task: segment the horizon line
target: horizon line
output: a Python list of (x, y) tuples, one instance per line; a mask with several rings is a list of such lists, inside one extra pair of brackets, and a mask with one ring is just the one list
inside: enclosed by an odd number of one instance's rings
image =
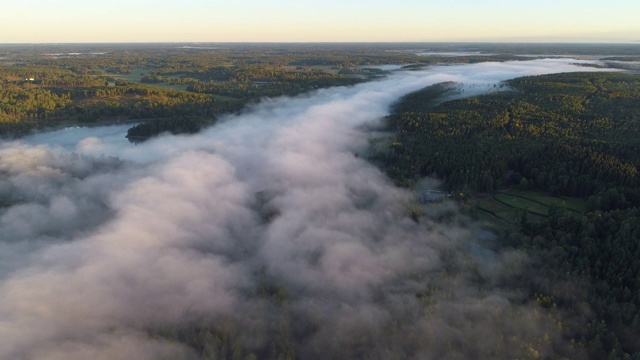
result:
[(86, 42), (82, 41), (58, 42), (0, 42), (0, 45), (61, 45), (84, 44), (188, 44), (528, 44), (532, 45), (539, 44), (580, 44), (585, 45), (592, 44), (615, 45), (640, 45), (640, 40), (626, 41), (531, 41), (525, 40), (521, 41), (513, 40), (457, 40), (455, 41), (129, 41), (125, 42), (117, 41), (108, 41)]

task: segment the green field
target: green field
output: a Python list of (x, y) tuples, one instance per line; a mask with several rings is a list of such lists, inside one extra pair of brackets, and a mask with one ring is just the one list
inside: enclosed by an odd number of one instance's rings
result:
[(515, 214), (515, 210), (501, 203), (496, 201), (491, 197), (487, 197), (479, 200), (476, 205), (478, 209), (488, 213), (498, 218), (503, 221), (509, 223), (513, 222), (513, 215)]
[(541, 192), (537, 192), (518, 189), (512, 189), (507, 193), (513, 196), (544, 204), (542, 205), (549, 207), (553, 206), (566, 209), (574, 212), (581, 213), (586, 212), (587, 202), (583, 199), (563, 197), (554, 197)]
[(542, 192), (527, 191), (518, 189), (512, 189), (503, 193), (496, 193), (492, 195), (473, 199), (472, 203), (477, 211), (474, 212), (478, 220), (496, 228), (503, 229), (509, 227), (520, 226), (526, 210), (526, 221), (532, 223), (538, 223), (544, 221), (548, 215), (549, 211), (552, 207), (563, 208), (576, 213), (582, 213), (586, 211), (586, 201), (581, 199), (558, 197), (551, 196)]
[(134, 67), (129, 74), (107, 74), (117, 80), (122, 80), (134, 83), (141, 83), (141, 79), (149, 72), (149, 68), (139, 67)]
[(518, 196), (514, 196), (510, 194), (494, 194), (493, 199), (511, 208), (527, 210), (529, 212), (541, 216), (547, 216), (549, 207), (544, 205), (541, 203), (530, 200), (530, 199)]
[(150, 69), (142, 67), (134, 67), (129, 74), (107, 74), (117, 80), (121, 80), (133, 83), (141, 84), (149, 86), (159, 87), (172, 90), (182, 91), (186, 91), (188, 85), (170, 85), (165, 82), (155, 83), (144, 83), (140, 80), (149, 72)]
[(188, 85), (181, 85), (183, 84), (177, 85), (172, 85), (166, 83), (166, 82), (163, 82), (159, 83), (143, 83), (146, 85), (160, 87), (167, 89), (179, 91), (186, 91)]

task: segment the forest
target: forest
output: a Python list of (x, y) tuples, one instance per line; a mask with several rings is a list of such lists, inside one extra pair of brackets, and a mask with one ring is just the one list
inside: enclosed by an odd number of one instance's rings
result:
[[(537, 319), (522, 318), (522, 313), (490, 314), (489, 318), (523, 321), (552, 320), (567, 348), (553, 349), (564, 358), (640, 359), (640, 155), (640, 75), (627, 72), (584, 72), (518, 78), (505, 82), (486, 95), (462, 98), (463, 88), (454, 82), (440, 83), (406, 95), (391, 107), (391, 114), (384, 119), (383, 138), (375, 137), (366, 158), (381, 169), (393, 183), (416, 192), (424, 178), (436, 178), (453, 201), (408, 204), (406, 227), (424, 220), (426, 207), (447, 208), (431, 227), (436, 234), (456, 218), (471, 219), (499, 237), (489, 248), (499, 254), (518, 249), (533, 259), (517, 279), (493, 284), (472, 271), (470, 276), (484, 292), (518, 293), (512, 301), (535, 305)], [(416, 44), (215, 44), (182, 46), (178, 44), (83, 44), (75, 45), (0, 45), (0, 136), (7, 138), (63, 126), (135, 122), (126, 135), (134, 144), (163, 133), (196, 133), (225, 114), (239, 112), (265, 97), (292, 96), (332, 86), (348, 86), (377, 79), (390, 73), (377, 66), (393, 64), (411, 71), (425, 66), (522, 59), (521, 54), (571, 54), (616, 53), (603, 59), (609, 67), (634, 70), (638, 51), (619, 46), (537, 44), (457, 45), (476, 54), (461, 56), (437, 55), (451, 50), (447, 44), (427, 44), (418, 49)], [(256, 324), (243, 324), (231, 315), (213, 320), (205, 318), (168, 326), (162, 324), (144, 325), (145, 337), (185, 345), (204, 359), (304, 359), (303, 349), (327, 319), (296, 319), (295, 289), (271, 275), (265, 268), (255, 268), (242, 296), (255, 301)], [(340, 354), (345, 358), (370, 358), (371, 353), (386, 359), (415, 357), (426, 344), (422, 329), (408, 329), (394, 318), (383, 327), (364, 330), (363, 335), (336, 342), (336, 349), (312, 348), (312, 354)], [(427, 318), (439, 301), (455, 299), (455, 284), (433, 282), (419, 292), (408, 294)], [(509, 327), (500, 327), (502, 333), (492, 334), (477, 328), (485, 337), (497, 336), (529, 359), (545, 358), (536, 351), (548, 345), (544, 336), (531, 342), (509, 338)], [(442, 251), (442, 279), (451, 279), (467, 265), (452, 252)], [(267, 206), (270, 194), (257, 192), (254, 206), (261, 209), (265, 224), (280, 215)], [(376, 301), (394, 303), (395, 286), (375, 294)], [(443, 353), (451, 358), (466, 358), (454, 348), (465, 344), (448, 343)], [(477, 358), (498, 357), (505, 354), (489, 346)], [(463, 326), (472, 326), (475, 313), (461, 314)], [(410, 282), (422, 282), (428, 275), (410, 274)], [(401, 305), (390, 311), (413, 318)], [(312, 263), (322, 255), (312, 253)]]
[(389, 72), (375, 68), (379, 65), (398, 64), (414, 69), (431, 64), (516, 60), (516, 55), (504, 52), (487, 56), (418, 56), (413, 44), (364, 44), (215, 44), (211, 46), (174, 46), (159, 44), (4, 45), (0, 46), (0, 136), (20, 136), (35, 130), (61, 126), (130, 121), (139, 123), (128, 135), (137, 141), (165, 132), (192, 132), (214, 123), (219, 115), (240, 110), (248, 104), (264, 97), (291, 96), (326, 87), (351, 85), (383, 76)]
[[(392, 114), (386, 118), (386, 125), (393, 134), (371, 158), (398, 184), (412, 188), (424, 176), (432, 176), (442, 180), (442, 187), (454, 194), (468, 214), (495, 223), (493, 228), (500, 230), (504, 246), (528, 249), (543, 258), (528, 291), (532, 294), (544, 294), (549, 306), (570, 310), (578, 303), (562, 289), (549, 287), (540, 277), (559, 279), (584, 279), (589, 290), (579, 298), (588, 302), (596, 315), (590, 318), (581, 314), (589, 334), (573, 340), (585, 346), (592, 358), (640, 358), (640, 261), (640, 155), (640, 75), (625, 73), (566, 73), (561, 74), (519, 78), (506, 82), (505, 90), (477, 97), (447, 101), (447, 97), (459, 91), (454, 83), (438, 84), (408, 95), (395, 104)], [(577, 210), (560, 204), (585, 202), (585, 209)], [(551, 199), (559, 199), (555, 205), (543, 204)], [(501, 217), (500, 211), (512, 213)]]
[(387, 72), (365, 67), (388, 63), (409, 64), (425, 64), (434, 60), (403, 52), (389, 52), (384, 48), (362, 45), (356, 48), (338, 46), (316, 47), (287, 45), (273, 46), (242, 44), (200, 49), (147, 44), (133, 45), (79, 45), (62, 46), (0, 46), (0, 136), (19, 136), (33, 130), (64, 125), (133, 121), (142, 123), (131, 129), (130, 138), (139, 140), (167, 131), (174, 133), (197, 131), (204, 126), (213, 124), (218, 115), (240, 110), (249, 103), (264, 97), (291, 96), (325, 87), (351, 85), (380, 76)]

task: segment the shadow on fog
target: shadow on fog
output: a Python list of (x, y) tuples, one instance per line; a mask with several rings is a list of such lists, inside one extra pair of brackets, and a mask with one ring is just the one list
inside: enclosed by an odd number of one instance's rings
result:
[[(514, 77), (557, 72), (595, 70), (572, 65), (573, 60), (539, 60), (437, 67), (389, 76), (383, 80), (350, 87), (326, 89), (305, 96), (267, 100), (241, 115), (230, 115), (215, 126), (193, 136), (165, 136), (131, 147), (117, 128), (78, 129), (78, 133), (95, 131), (90, 137), (41, 134), (22, 143), (5, 144), (0, 151), (0, 169), (5, 176), (0, 184), (0, 199), (10, 199), (0, 214), (0, 249), (4, 259), (19, 258), (4, 265), (0, 293), (0, 358), (203, 358), (222, 354), (221, 346), (234, 347), (241, 356), (319, 358), (443, 358), (549, 356), (572, 355), (554, 318), (518, 291), (514, 284), (530, 262), (526, 253), (515, 250), (493, 251), (468, 220), (456, 216), (440, 221), (442, 213), (456, 210), (450, 201), (428, 209), (429, 216), (417, 223), (405, 216), (411, 193), (395, 187), (372, 165), (353, 155), (367, 147), (368, 135), (358, 128), (381, 119), (399, 96), (447, 80), (484, 89)], [(44, 143), (74, 151), (79, 157), (29, 144)]]

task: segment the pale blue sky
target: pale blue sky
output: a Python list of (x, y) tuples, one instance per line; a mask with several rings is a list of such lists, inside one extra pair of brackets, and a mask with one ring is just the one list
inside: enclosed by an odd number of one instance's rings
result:
[(325, 0), (321, 1), (299, 0), (239, 0), (235, 1), (197, 0), (99, 0), (1, 0), (9, 3), (0, 7), (0, 43), (33, 42), (160, 42), (289, 41), (304, 42), (327, 41), (534, 41), (619, 42), (640, 41), (640, 0), (581, 0), (367, 0)]

